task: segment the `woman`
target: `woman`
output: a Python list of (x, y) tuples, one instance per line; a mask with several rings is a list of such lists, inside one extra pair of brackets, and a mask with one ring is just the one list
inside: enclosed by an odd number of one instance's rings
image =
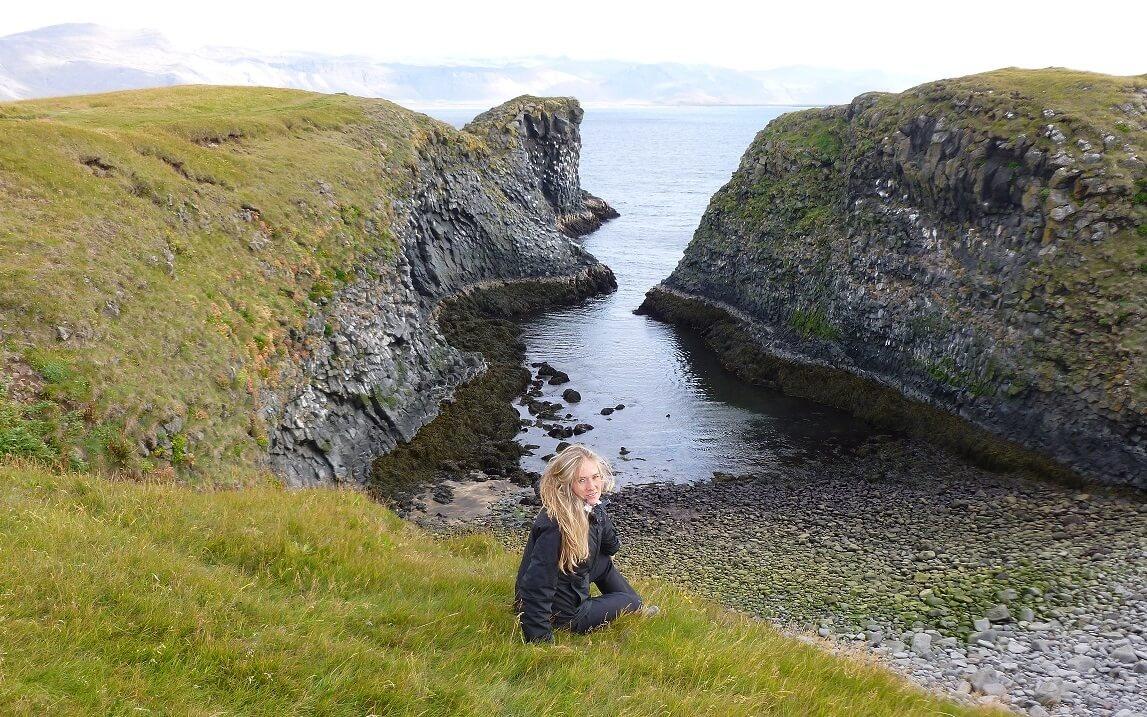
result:
[[(642, 600), (614, 565), (611, 557), (620, 547), (613, 525), (600, 502), (602, 494), (614, 487), (611, 470), (605, 461), (584, 445), (574, 443), (550, 460), (540, 479), (539, 492), (543, 506), (533, 524), (519, 569), (515, 587), (516, 604), (524, 637), (529, 642), (553, 642), (553, 628), (558, 627), (581, 633), (603, 626), (625, 612), (658, 613), (656, 606), (642, 608)], [(596, 583), (602, 594), (594, 599), (589, 596), (589, 583)]]

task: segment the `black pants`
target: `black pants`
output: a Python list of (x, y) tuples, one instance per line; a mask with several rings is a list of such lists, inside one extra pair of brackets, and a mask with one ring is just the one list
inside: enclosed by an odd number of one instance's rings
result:
[(596, 584), (602, 594), (589, 599), (581, 604), (572, 620), (563, 626), (574, 632), (584, 633), (607, 624), (625, 612), (634, 612), (641, 609), (642, 600), (625, 578), (615, 567), (610, 556), (599, 555), (592, 566), (590, 574), (590, 582)]

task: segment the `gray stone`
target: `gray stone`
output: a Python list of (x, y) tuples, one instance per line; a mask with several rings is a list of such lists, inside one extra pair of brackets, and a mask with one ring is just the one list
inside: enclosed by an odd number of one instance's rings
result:
[(972, 675), (969, 680), (973, 688), (977, 691), (983, 693), (987, 693), (985, 688), (991, 684), (1002, 684), (1004, 678), (1002, 674), (993, 668), (981, 668)]
[(917, 633), (912, 637), (911, 646), (911, 650), (915, 653), (923, 657), (928, 657), (932, 652), (932, 636), (926, 633)]
[(1010, 620), (1011, 616), (1009, 610), (1006, 605), (998, 604), (988, 610), (986, 614), (987, 619), (994, 623), (999, 622), (1005, 622)]
[(997, 630), (985, 630), (985, 631), (969, 633), (968, 644), (976, 644), (982, 642), (988, 643), (990, 644), (995, 642), (998, 636)]
[(1139, 658), (1137, 656), (1133, 648), (1129, 645), (1124, 645), (1111, 650), (1110, 657), (1120, 662), (1131, 664), (1137, 662)]
[(1066, 686), (1062, 680), (1054, 677), (1053, 679), (1045, 680), (1038, 683), (1033, 693), (1033, 697), (1041, 704), (1047, 706), (1053, 706), (1059, 704), (1063, 697), (1066, 690)]

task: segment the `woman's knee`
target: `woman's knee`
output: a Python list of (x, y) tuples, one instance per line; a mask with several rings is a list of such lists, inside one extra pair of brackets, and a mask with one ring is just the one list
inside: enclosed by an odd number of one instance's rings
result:
[(636, 591), (631, 591), (630, 604), (630, 609), (635, 612), (641, 610), (643, 606), (643, 600), (640, 595), (635, 592)]

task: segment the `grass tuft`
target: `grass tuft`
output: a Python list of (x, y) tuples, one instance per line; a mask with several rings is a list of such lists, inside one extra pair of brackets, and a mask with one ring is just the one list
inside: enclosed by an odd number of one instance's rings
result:
[[(864, 714), (930, 715), (974, 713), (925, 694), (866, 659), (839, 657), (781, 635), (766, 625), (656, 582), (638, 582), (639, 588), (665, 612), (653, 621), (624, 616), (613, 628), (587, 637), (560, 633), (555, 646), (522, 645), (509, 604), (516, 559), (486, 535), (435, 540), (357, 492), (333, 489), (289, 491), (255, 478), (233, 476), (198, 491), (176, 483), (174, 474), (160, 472), (143, 482), (112, 481), (83, 473), (56, 474), (11, 457), (0, 465), (0, 712), (13, 715), (166, 714), (482, 715), (571, 714), (587, 709), (625, 715)], [(246, 490), (224, 489), (238, 480)]]

